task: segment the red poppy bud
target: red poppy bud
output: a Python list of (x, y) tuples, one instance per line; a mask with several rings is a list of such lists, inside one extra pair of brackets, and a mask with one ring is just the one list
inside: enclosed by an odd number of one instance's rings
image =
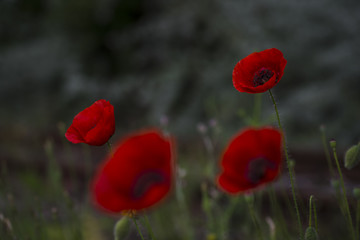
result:
[(283, 75), (284, 69), (286, 65), (287, 61), (283, 56), (282, 52), (275, 48), (273, 48), (258, 52), (253, 53), (239, 61), (234, 68), (232, 76), (233, 82), (234, 87), (241, 92), (254, 93), (261, 93), (266, 91), (272, 88), (279, 82)]
[(236, 135), (227, 147), (223, 155), (220, 163), (222, 168), (222, 171), (218, 178), (218, 183), (221, 189), (231, 194), (243, 193), (248, 192), (254, 189), (274, 180), (279, 175), (282, 162), (282, 135), (280, 131), (276, 129), (268, 127), (260, 129), (248, 128)]
[(124, 211), (145, 209), (150, 207), (157, 203), (165, 197), (171, 188), (173, 175), (173, 166), (171, 145), (171, 141), (156, 130), (151, 130), (146, 132), (136, 133), (130, 136), (118, 144), (112, 156), (107, 159), (98, 170), (92, 186), (92, 192), (95, 203), (103, 210), (113, 213), (120, 213)]
[(115, 125), (114, 108), (108, 101), (104, 100), (97, 100), (94, 104), (87, 108), (82, 111), (75, 116), (71, 125), (66, 132), (65, 136), (70, 142), (75, 143), (86, 143), (90, 145), (100, 146), (106, 143), (109, 139), (115, 132)]

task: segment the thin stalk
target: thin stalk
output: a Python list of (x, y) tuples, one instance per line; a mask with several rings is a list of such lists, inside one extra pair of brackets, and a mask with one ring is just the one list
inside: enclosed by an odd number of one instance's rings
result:
[(206, 183), (204, 183), (201, 185), (202, 197), (202, 208), (205, 213), (207, 217), (207, 229), (210, 233), (214, 234), (215, 232), (215, 228), (214, 219), (212, 211), (212, 204), (211, 200), (208, 195), (208, 188)]
[(315, 201), (313, 203), (313, 207), (314, 221), (314, 225), (317, 232), (318, 232), (318, 226), (317, 213)]
[(137, 222), (135, 218), (136, 217), (132, 217), (132, 219), (140, 236), (142, 240), (144, 240), (144, 238), (139, 227)]
[(324, 150), (325, 155), (329, 169), (331, 176), (334, 176), (334, 169), (331, 160), (330, 153), (329, 151), (327, 142), (326, 137), (325, 128), (324, 126), (320, 126), (321, 135), (322, 139), (322, 142)]
[(283, 146), (285, 154), (287, 166), (289, 171), (289, 175), (290, 179), (291, 187), (293, 198), (294, 205), (296, 212), (298, 222), (299, 234), (300, 239), (303, 239), (303, 229), (301, 221), (299, 209), (296, 197), (295, 188), (295, 178), (293, 170), (291, 166), (290, 165), (290, 160), (288, 155), (286, 143), (285, 139), (285, 135), (280, 119), (277, 106), (274, 98), (272, 93), (270, 89), (269, 88), (269, 93), (273, 102), (276, 114), (279, 127), (284, 136)]
[(237, 206), (241, 199), (241, 197), (237, 196), (230, 198), (230, 203), (227, 207), (224, 212), (224, 214), (222, 218), (220, 229), (220, 233), (219, 237), (224, 233), (229, 224), (229, 221), (231, 217), (234, 212), (236, 206)]
[[(273, 214), (275, 217), (276, 225), (275, 233), (276, 239), (282, 238), (280, 239), (289, 239), (289, 235), (288, 228), (284, 219), (284, 217), (282, 213), (282, 209), (280, 208), (278, 203), (276, 194), (274, 190), (273, 186), (270, 186), (268, 192), (271, 206), (273, 213)], [(281, 235), (283, 236), (279, 236), (279, 232)]]
[(345, 205), (345, 209), (347, 218), (348, 218), (348, 222), (351, 233), (353, 239), (356, 240), (356, 237), (352, 221), (352, 219), (348, 202), (346, 192), (345, 186), (342, 173), (338, 159), (336, 149), (336, 142), (335, 144), (331, 144), (332, 146), (333, 153), (337, 168), (339, 176), (340, 176), (340, 185), (341, 183), (343, 201)]
[(309, 227), (312, 227), (312, 212), (314, 215), (314, 219), (315, 225), (314, 223), (316, 231), (318, 230), (317, 227), (317, 216), (315, 204), (313, 195), (311, 195), (309, 201)]
[(152, 229), (147, 215), (145, 214), (144, 213), (145, 225), (150, 235), (152, 240), (156, 240), (156, 239), (155, 237)]
[(256, 229), (256, 231), (258, 235), (258, 239), (260, 240), (264, 240), (263, 234), (257, 217), (254, 208), (254, 196), (252, 195), (248, 196), (246, 196), (246, 202), (247, 202), (250, 214), (251, 217)]
[(189, 209), (183, 192), (181, 184), (181, 180), (179, 176), (177, 176), (176, 179), (176, 198), (179, 204), (179, 206), (183, 215), (184, 218), (186, 218), (186, 221), (183, 222), (186, 224), (186, 234), (185, 239), (190, 240), (188, 239), (193, 239), (193, 235), (194, 235), (192, 227), (191, 219), (189, 215)]

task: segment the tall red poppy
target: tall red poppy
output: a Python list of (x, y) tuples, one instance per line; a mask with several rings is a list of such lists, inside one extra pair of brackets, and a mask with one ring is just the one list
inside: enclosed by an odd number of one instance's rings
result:
[(95, 204), (102, 209), (112, 213), (119, 213), (123, 211), (144, 209), (152, 206), (164, 198), (171, 188), (173, 175), (173, 165), (171, 145), (171, 141), (156, 130), (150, 130), (145, 132), (135, 133), (119, 143), (114, 153), (101, 166), (98, 171), (92, 186), (92, 193)]
[(75, 116), (71, 125), (66, 132), (65, 136), (70, 142), (75, 143), (86, 143), (90, 145), (94, 145), (99, 146), (105, 144), (114, 133), (115, 129), (115, 125), (114, 108), (108, 101), (104, 100), (98, 100), (93, 104), (79, 113)]
[(282, 135), (280, 131), (273, 128), (268, 127), (260, 129), (249, 128), (244, 130), (235, 136), (227, 147), (223, 155), (220, 163), (222, 168), (222, 171), (218, 178), (218, 184), (224, 191), (231, 194), (235, 194), (250, 191), (256, 188), (274, 180), (279, 175), (282, 161)]
[(283, 75), (284, 69), (287, 62), (283, 56), (282, 52), (275, 48), (271, 48), (260, 52), (253, 53), (239, 61), (236, 65), (233, 71), (232, 77), (234, 86), (237, 90), (241, 92), (254, 93), (259, 93), (264, 92), (276, 85), (280, 80)]

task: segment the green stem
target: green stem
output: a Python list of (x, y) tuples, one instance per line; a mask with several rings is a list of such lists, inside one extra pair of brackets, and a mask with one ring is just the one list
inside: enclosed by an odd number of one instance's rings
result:
[(182, 188), (181, 180), (179, 176), (177, 176), (176, 179), (176, 187), (175, 191), (176, 195), (176, 198), (179, 204), (179, 206), (183, 215), (182, 215), (186, 220), (183, 222), (187, 225), (185, 226), (186, 230), (186, 234), (185, 239), (190, 240), (188, 239), (193, 239), (193, 235), (194, 235), (192, 227), (192, 221), (190, 217), (189, 210), (184, 194)]
[(345, 186), (342, 173), (338, 159), (336, 149), (336, 144), (331, 144), (333, 145), (332, 147), (333, 153), (337, 168), (339, 176), (340, 176), (340, 182), (342, 190), (343, 197), (343, 201), (345, 205), (345, 209), (348, 220), (349, 228), (351, 232), (352, 236), (353, 239), (356, 240), (356, 237), (355, 232), (353, 226), (352, 219), (351, 215), (347, 198)]
[(287, 166), (288, 167), (290, 180), (292, 193), (294, 205), (296, 212), (298, 222), (299, 234), (300, 239), (303, 239), (303, 233), (301, 220), (300, 216), (299, 209), (296, 197), (295, 188), (295, 178), (294, 174), (293, 169), (290, 165), (290, 160), (288, 155), (286, 143), (285, 138), (285, 134), (283, 129), (281, 123), (277, 106), (274, 98), (272, 93), (270, 89), (269, 88), (269, 93), (273, 102), (276, 114), (279, 127), (284, 136), (283, 146), (285, 154)]
[(144, 238), (139, 227), (137, 222), (135, 218), (136, 217), (132, 217), (132, 219), (140, 236), (142, 240), (144, 240)]
[(254, 209), (254, 196), (252, 195), (248, 195), (250, 196), (246, 196), (246, 202), (248, 203), (248, 207), (249, 209), (250, 215), (255, 226), (257, 234), (258, 234), (258, 239), (260, 240), (264, 240), (264, 239), (260, 225)]
[(156, 240), (156, 239), (152, 230), (148, 217), (145, 213), (144, 215), (145, 223), (145, 225), (150, 235), (152, 240)]
[(315, 228), (318, 233), (318, 226), (317, 213), (315, 201), (313, 203), (313, 207), (314, 221)]
[[(276, 228), (275, 229), (275, 239), (279, 239), (280, 238), (285, 239), (289, 239), (289, 235), (287, 226), (283, 216), (282, 211), (279, 205), (275, 191), (272, 185), (271, 187), (270, 185), (268, 193), (269, 194), (270, 204), (273, 212), (275, 223)], [(283, 236), (278, 236), (281, 234)]]
[(202, 208), (206, 215), (207, 219), (207, 229), (209, 232), (215, 234), (214, 219), (212, 211), (212, 204), (211, 200), (208, 195), (208, 187), (206, 183), (204, 183), (201, 185), (202, 197)]
[(334, 176), (334, 171), (333, 166), (331, 160), (330, 154), (327, 143), (326, 137), (325, 128), (324, 126), (320, 126), (321, 136), (322, 138), (322, 142), (326, 159), (328, 164), (329, 169), (331, 176)]
[(312, 225), (312, 203), (313, 195), (311, 195), (309, 201), (309, 227), (313, 226)]
[(224, 234), (227, 229), (229, 225), (229, 221), (231, 217), (234, 212), (236, 206), (237, 206), (241, 199), (239, 196), (235, 196), (230, 198), (230, 203), (227, 207), (224, 212), (224, 214), (220, 223), (219, 238)]

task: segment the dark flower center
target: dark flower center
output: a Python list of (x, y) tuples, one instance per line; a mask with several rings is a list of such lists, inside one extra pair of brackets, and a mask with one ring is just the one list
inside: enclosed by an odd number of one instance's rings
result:
[(165, 181), (165, 177), (161, 172), (155, 171), (150, 171), (145, 173), (143, 173), (137, 180), (136, 178), (135, 184), (133, 188), (133, 196), (135, 199), (139, 199), (140, 198), (152, 187), (157, 184), (163, 183)]
[(251, 183), (256, 184), (260, 182), (265, 176), (268, 169), (274, 169), (275, 167), (274, 163), (271, 162), (267, 159), (263, 158), (257, 158), (249, 162), (248, 166), (248, 170), (247, 177), (248, 179)]
[(253, 78), (254, 86), (255, 87), (265, 84), (274, 74), (273, 71), (270, 70), (265, 68), (262, 68), (254, 74), (254, 80)]

